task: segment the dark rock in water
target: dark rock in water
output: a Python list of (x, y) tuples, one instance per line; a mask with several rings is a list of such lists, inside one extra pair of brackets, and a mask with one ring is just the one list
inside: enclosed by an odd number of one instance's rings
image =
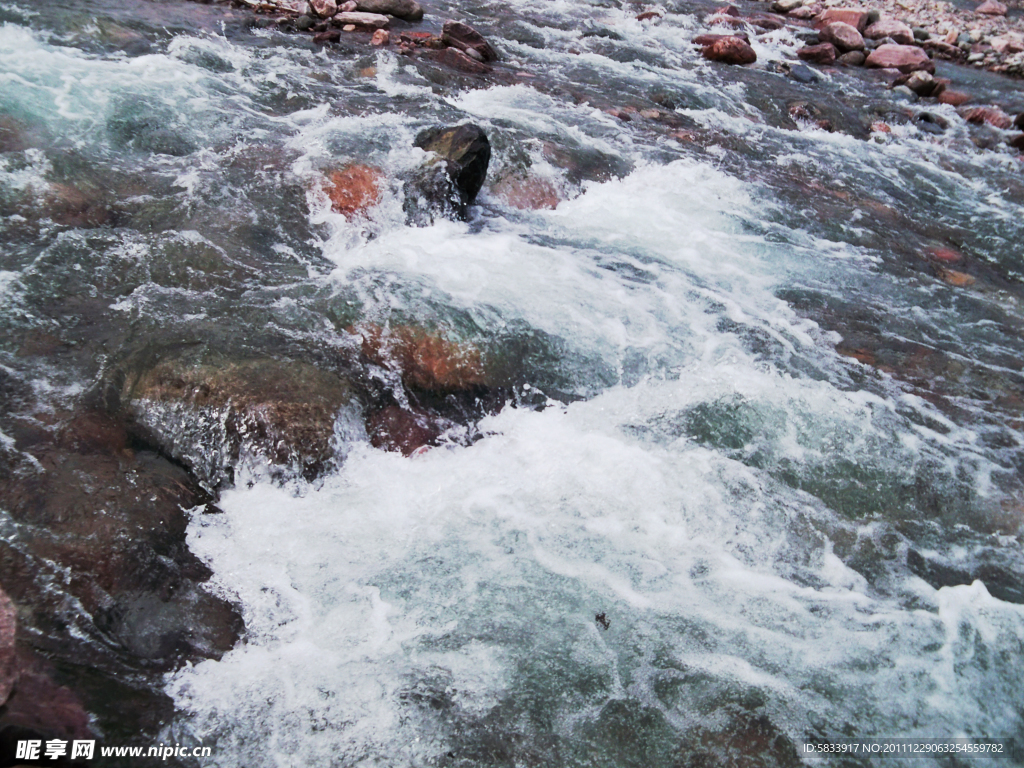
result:
[(38, 212), (61, 225), (84, 228), (98, 227), (108, 222), (111, 215), (99, 190), (82, 188), (68, 184), (52, 184), (44, 199), (42, 209)]
[(716, 41), (703, 48), (702, 55), (709, 60), (734, 65), (744, 65), (754, 63), (757, 59), (756, 54), (750, 45), (740, 38), (735, 36), (730, 36)]
[(614, 40), (620, 40), (624, 39), (620, 33), (607, 27), (596, 24), (591, 21), (585, 24), (582, 31), (581, 36), (585, 38), (590, 37), (599, 37)]
[(434, 416), (418, 408), (407, 409), (397, 406), (389, 406), (371, 415), (367, 420), (366, 427), (371, 443), (374, 447), (389, 451), (396, 451), (408, 456), (425, 446), (433, 445), (444, 431), (443, 427)]
[(390, 15), (408, 21), (418, 21), (422, 20), (424, 13), (422, 6), (415, 0), (357, 0), (356, 11)]
[(860, 66), (864, 64), (866, 57), (863, 51), (850, 51), (843, 54), (837, 58), (837, 62), (844, 66)]
[(107, 126), (111, 136), (118, 145), (135, 150), (173, 156), (187, 156), (197, 149), (189, 138), (168, 127), (174, 119), (160, 110), (148, 111), (147, 105), (128, 102), (121, 106), (109, 120)]
[(915, 116), (914, 120), (919, 129), (932, 134), (938, 135), (943, 133), (948, 126), (948, 122), (942, 116), (929, 112), (922, 112)]
[(16, 614), (14, 604), (0, 587), (0, 707), (7, 700), (16, 679), (15, 656), (15, 642)]
[(816, 82), (820, 79), (819, 75), (808, 67), (803, 65), (795, 65), (790, 68), (789, 76), (798, 82), (806, 84)]
[(472, 124), (466, 124), (456, 127), (426, 130), (416, 138), (414, 145), (435, 154), (406, 185), (406, 210), (415, 224), (424, 222), (424, 214), (428, 220), (434, 213), (449, 218), (466, 219), (468, 206), (473, 203), (485, 180), (491, 153), (490, 143), (482, 129)]
[(790, 117), (796, 120), (800, 120), (812, 123), (824, 130), (833, 131), (834, 127), (832, 121), (825, 116), (818, 106), (805, 102), (797, 102), (789, 105), (788, 110)]
[(1024, 113), (1020, 113), (1015, 119), (1013, 123), (1014, 127), (1019, 129), (1024, 130)]
[(471, 74), (486, 74), (492, 71), (491, 67), (484, 63), (471, 57), (466, 53), (455, 48), (444, 48), (433, 53), (431, 57), (434, 61), (457, 70)]
[(330, 42), (336, 42), (340, 41), (341, 35), (341, 31), (336, 29), (326, 30), (314, 35), (313, 42), (317, 44), (324, 44)]
[(1020, 134), (1014, 137), (1013, 137), (1007, 141), (1008, 145), (1013, 148), (1024, 152), (1024, 134)]
[(495, 383), (484, 364), (480, 350), (471, 344), (448, 339), (439, 333), (412, 326), (397, 326), (386, 329), (373, 325), (367, 325), (351, 330), (361, 338), (361, 351), (364, 357), (373, 364), (395, 370), (400, 376), (404, 385), (412, 390), (445, 393), (492, 387)]
[(802, 48), (797, 51), (797, 55), (800, 59), (814, 63), (824, 65), (832, 64), (836, 60), (837, 54), (835, 46), (829, 42), (825, 42), (815, 45), (809, 45)]
[(233, 359), (218, 353), (205, 351), (160, 355), (157, 363), (126, 376), (119, 397), (129, 416), (132, 430), (140, 438), (186, 466), (211, 490), (232, 481), (235, 466), (244, 461), (268, 464), (313, 479), (332, 465), (334, 457), (333, 440), (336, 415), (351, 399), (349, 384), (336, 376), (303, 362), (267, 358)]
[(300, 31), (309, 31), (316, 25), (316, 21), (312, 16), (304, 15), (298, 18), (295, 22), (295, 27)]
[(497, 53), (481, 34), (467, 24), (450, 20), (445, 22), (442, 32), (442, 39), (445, 45), (458, 49), (465, 52), (471, 49), (476, 51), (484, 62), (492, 62), (498, 59)]
[(912, 73), (900, 84), (904, 85), (917, 95), (923, 97), (932, 96), (938, 86), (938, 84), (931, 74), (923, 71), (917, 71)]

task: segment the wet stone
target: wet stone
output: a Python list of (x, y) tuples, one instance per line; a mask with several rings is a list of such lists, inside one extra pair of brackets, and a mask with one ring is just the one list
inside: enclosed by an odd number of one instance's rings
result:
[(430, 129), (418, 135), (413, 145), (433, 154), (406, 185), (406, 210), (411, 219), (418, 221), (425, 215), (429, 219), (434, 214), (449, 218), (464, 219), (468, 216), (468, 206), (474, 202), (486, 176), (491, 154), (490, 144), (483, 130), (472, 124), (465, 124), (458, 127)]
[(751, 46), (739, 37), (729, 36), (713, 42), (703, 48), (702, 55), (709, 60), (732, 65), (745, 65), (754, 63), (757, 59), (756, 54)]
[(422, 6), (415, 0), (358, 0), (355, 10), (378, 14), (390, 15), (404, 20), (413, 22), (422, 20), (424, 13)]
[(497, 53), (494, 49), (481, 34), (468, 25), (457, 21), (450, 20), (445, 22), (442, 32), (442, 39), (445, 45), (455, 48), (465, 53), (472, 50), (479, 54), (479, 60), (486, 62), (492, 62), (498, 59)]
[(334, 464), (333, 440), (335, 417), (352, 398), (348, 382), (303, 362), (267, 358), (233, 359), (217, 353), (199, 350), (176, 354), (163, 354), (155, 365), (138, 368), (126, 377), (119, 396), (130, 418), (131, 429), (139, 438), (186, 465), (207, 487), (216, 488), (231, 482), (239, 462), (269, 463), (277, 474), (291, 474), (312, 479)]
[(837, 54), (835, 46), (829, 42), (826, 42), (815, 45), (805, 46), (797, 51), (797, 54), (800, 59), (822, 65), (827, 65), (831, 64), (836, 60)]

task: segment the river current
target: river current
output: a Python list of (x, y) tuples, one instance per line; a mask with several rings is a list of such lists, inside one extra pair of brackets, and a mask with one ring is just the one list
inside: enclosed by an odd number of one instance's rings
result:
[[(463, 426), (471, 434), (407, 456), (371, 447), (357, 406), (338, 415), (332, 468), (313, 480), (242, 466), (217, 490), (216, 511), (191, 509), (186, 546), (213, 574), (203, 588), (238, 606), (245, 631), (220, 658), (195, 658), (146, 684), (174, 705), (158, 726), (131, 726), (154, 742), (211, 745), (210, 766), (608, 766), (799, 765), (802, 743), (850, 737), (1024, 737), (1024, 485), (1024, 260), (1024, 165), (946, 105), (927, 106), (947, 124), (940, 134), (863, 71), (822, 70), (806, 85), (784, 73), (800, 41), (787, 29), (753, 40), (760, 61), (750, 69), (711, 64), (690, 43), (713, 4), (668, 2), (658, 24), (635, 20), (641, 6), (609, 0), (428, 3), (426, 27), (453, 17), (474, 25), (500, 50), (499, 77), (463, 77), (354, 37), (329, 46), (258, 23), (248, 10), (171, 0), (12, 1), (0, 8), (0, 111), (28, 136), (0, 154), (0, 359), (7, 388), (30, 393), (7, 402), (4, 419), (48, 425), (44, 414), (74, 410), (112, 363), (155, 341), (192, 340), (320, 364), (351, 345), (352, 324), (417, 325), (516, 359), (504, 403)], [(398, 183), (365, 219), (332, 212), (321, 182), (331, 162), (368, 162), (394, 180), (423, 160), (413, 143), (420, 129), (469, 121), (485, 130), (494, 150), (486, 184), (467, 221), (407, 226)], [(1024, 110), (1019, 82), (939, 65), (1012, 113)], [(526, 177), (559, 198), (554, 209), (510, 206), (498, 182)], [(62, 642), (101, 646), (74, 623), (29, 638), (59, 656)], [(29, 534), (0, 502), (0, 532), (12, 548)], [(31, 462), (5, 421), (2, 450)], [(66, 209), (47, 213), (56, 190)], [(929, 257), (953, 249), (957, 264)], [(136, 674), (107, 665), (112, 680)], [(631, 121), (607, 112), (632, 106)], [(95, 732), (117, 731), (100, 716)]]

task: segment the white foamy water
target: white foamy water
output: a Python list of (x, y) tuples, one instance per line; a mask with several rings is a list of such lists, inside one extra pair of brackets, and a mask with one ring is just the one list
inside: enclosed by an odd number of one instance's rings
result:
[[(774, 245), (744, 227), (764, 209), (756, 189), (698, 162), (641, 168), (623, 180), (592, 186), (579, 198), (521, 220), (392, 229), (356, 246), (340, 216), (324, 251), (339, 267), (330, 280), (359, 283), (365, 273), (393, 275), (385, 307), (366, 283), (367, 311), (471, 312), (485, 328), (519, 320), (566, 340), (574, 350), (601, 361), (620, 382), (583, 402), (533, 411), (508, 407), (480, 425), (486, 437), (470, 447), (442, 446), (410, 460), (356, 443), (339, 473), (301, 495), (265, 484), (224, 494), (223, 515), (195, 517), (189, 532), (189, 546), (213, 568), (217, 587), (243, 605), (248, 639), (220, 661), (203, 662), (173, 677), (168, 686), (196, 739), (216, 742), (219, 765), (423, 765), (480, 754), (489, 738), (511, 752), (562, 764), (586, 755), (595, 764), (616, 764), (615, 744), (593, 736), (593, 728), (615, 731), (618, 705), (640, 707), (655, 724), (634, 731), (632, 747), (670, 760), (696, 727), (722, 728), (736, 706), (758, 710), (796, 743), (810, 733), (1002, 735), (1020, 730), (1020, 713), (1006, 706), (1024, 682), (1015, 654), (1024, 640), (1024, 609), (990, 597), (982, 583), (936, 590), (906, 572), (885, 597), (834, 554), (834, 540), (872, 536), (872, 526), (849, 523), (817, 498), (793, 489), (750, 464), (835, 475), (844, 462), (871, 468), (879, 485), (911, 482), (915, 466), (931, 461), (974, 474), (973, 487), (984, 488), (993, 466), (970, 454), (971, 433), (943, 420), (943, 433), (901, 421), (895, 400), (794, 377), (749, 350), (736, 328), (758, 329), (776, 344), (777, 359), (800, 358), (827, 369), (839, 366), (815, 324), (800, 319), (772, 293), (801, 270), (811, 246)], [(726, 419), (721, 430), (744, 434), (736, 409), (754, 432), (730, 450), (695, 436), (694, 412)]]

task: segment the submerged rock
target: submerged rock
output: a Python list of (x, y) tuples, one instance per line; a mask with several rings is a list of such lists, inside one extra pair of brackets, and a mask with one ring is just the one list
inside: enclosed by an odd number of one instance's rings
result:
[(447, 218), (466, 219), (469, 205), (474, 202), (485, 180), (491, 153), (490, 143), (482, 129), (472, 123), (453, 127), (427, 130), (418, 135), (414, 145), (434, 154), (414, 175), (406, 184), (406, 211), (413, 223), (424, 223), (436, 214)]
[(435, 444), (445, 429), (445, 425), (439, 421), (437, 417), (419, 408), (403, 408), (395, 404), (384, 408), (368, 417), (366, 424), (367, 433), (373, 447), (389, 451), (395, 451), (407, 456), (426, 446)]
[(442, 39), (445, 45), (458, 49), (469, 55), (472, 50), (478, 55), (480, 61), (487, 62), (492, 62), (498, 59), (497, 53), (481, 34), (467, 24), (450, 20), (445, 22), (442, 32)]
[(353, 164), (328, 174), (328, 186), (327, 193), (332, 205), (332, 210), (347, 216), (362, 214), (380, 202), (383, 185), (383, 174), (381, 170), (372, 166), (361, 164)]
[(121, 393), (121, 402), (128, 413), (134, 433), (166, 455), (184, 463), (208, 488), (216, 488), (232, 481), (235, 467), (241, 463), (269, 464), (311, 479), (334, 463), (334, 424), (339, 411), (352, 400), (349, 384), (337, 376), (303, 362), (268, 358), (232, 359), (218, 353), (162, 355), (158, 363), (126, 378)]
[(560, 200), (559, 194), (553, 184), (546, 180), (538, 177), (515, 174), (509, 174), (504, 176), (492, 186), (492, 193), (512, 207), (527, 210), (552, 209), (556, 208)]
[(404, 385), (412, 389), (434, 392), (446, 392), (489, 387), (494, 383), (488, 373), (480, 350), (472, 344), (450, 340), (440, 333), (413, 326), (401, 326), (386, 328), (374, 325), (364, 325), (351, 331), (360, 337), (362, 353), (370, 362), (398, 372)]
[(709, 60), (734, 65), (744, 65), (754, 63), (757, 59), (756, 53), (750, 45), (741, 38), (734, 36), (729, 36), (718, 40), (704, 47), (701, 54)]
[(377, 14), (390, 15), (408, 21), (418, 21), (422, 20), (424, 13), (422, 6), (415, 0), (356, 0), (356, 6), (353, 10)]
[(466, 53), (455, 48), (444, 48), (433, 53), (431, 58), (438, 63), (469, 74), (485, 74), (491, 72), (491, 67), (481, 61), (471, 57)]

